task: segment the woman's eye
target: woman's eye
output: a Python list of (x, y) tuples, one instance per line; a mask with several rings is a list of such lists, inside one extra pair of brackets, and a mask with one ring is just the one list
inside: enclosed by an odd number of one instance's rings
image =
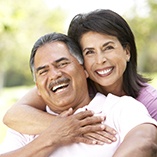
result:
[(106, 50), (110, 50), (114, 48), (113, 46), (108, 46), (104, 49)]
[(93, 51), (87, 51), (86, 50), (85, 55), (93, 54), (95, 52)]

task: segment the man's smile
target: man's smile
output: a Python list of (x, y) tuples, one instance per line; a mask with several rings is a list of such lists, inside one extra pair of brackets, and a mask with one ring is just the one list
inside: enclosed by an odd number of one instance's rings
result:
[(49, 88), (52, 92), (57, 93), (62, 91), (66, 89), (64, 88), (67, 88), (69, 86), (70, 80), (71, 79), (66, 78), (62, 78), (57, 80), (56, 80), (52, 82), (49, 84)]

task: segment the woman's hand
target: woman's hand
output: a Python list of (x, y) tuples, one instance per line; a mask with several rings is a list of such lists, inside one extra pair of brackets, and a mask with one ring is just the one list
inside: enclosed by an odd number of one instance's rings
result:
[(117, 132), (112, 128), (106, 125), (103, 126), (105, 127), (103, 131), (100, 131), (88, 133), (84, 134), (84, 137), (89, 138), (89, 139), (97, 141), (97, 144), (103, 145), (104, 143), (111, 144), (111, 143), (116, 141), (117, 140), (116, 138), (116, 134)]
[[(116, 131), (112, 128), (108, 126), (101, 122), (104, 122), (105, 118), (104, 116), (94, 116), (94, 112), (93, 114), (92, 111), (85, 111), (75, 114), (73, 114), (73, 110), (71, 108), (67, 111), (65, 111), (60, 114), (59, 117), (66, 119), (66, 116), (69, 119), (67, 124), (66, 125), (66, 127), (70, 129), (71, 127), (71, 130), (69, 130), (73, 136), (69, 135), (70, 140), (77, 143), (80, 142), (88, 144), (98, 144), (103, 145), (101, 144), (107, 143), (109, 144), (115, 141), (116, 141)], [(66, 120), (65, 120), (64, 124), (65, 123), (67, 122)]]

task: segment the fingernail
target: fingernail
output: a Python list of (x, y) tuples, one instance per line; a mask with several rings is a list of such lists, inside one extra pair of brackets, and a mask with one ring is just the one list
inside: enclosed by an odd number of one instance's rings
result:
[(98, 142), (99, 145), (104, 145), (104, 142)]
[(114, 137), (111, 139), (114, 141), (118, 140)]
[(105, 126), (103, 125), (99, 126), (102, 128), (100, 129), (105, 129)]
[(110, 140), (107, 141), (110, 143), (112, 143), (112, 141)]
[(96, 141), (92, 141), (92, 144), (96, 144), (97, 142)]
[(102, 121), (106, 120), (105, 119), (104, 116), (101, 116)]

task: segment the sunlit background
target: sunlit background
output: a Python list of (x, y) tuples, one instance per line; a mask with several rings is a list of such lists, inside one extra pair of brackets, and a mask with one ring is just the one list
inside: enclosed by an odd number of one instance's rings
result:
[(30, 89), (34, 85), (28, 64), (29, 57), (32, 46), (37, 39), (41, 36), (47, 33), (55, 31), (59, 32), (66, 33), (71, 20), (76, 14), (81, 13), (85, 13), (93, 10), (102, 8), (106, 9), (110, 9), (118, 13), (126, 19), (135, 34), (138, 52), (138, 68), (139, 72), (153, 79), (151, 83), (157, 89), (157, 22), (157, 0), (97, 0), (93, 1), (89, 0), (28, 0), (24, 1), (20, 0), (0, 0), (0, 142), (3, 140), (7, 127), (3, 125), (2, 118), (8, 108), (12, 105)]

